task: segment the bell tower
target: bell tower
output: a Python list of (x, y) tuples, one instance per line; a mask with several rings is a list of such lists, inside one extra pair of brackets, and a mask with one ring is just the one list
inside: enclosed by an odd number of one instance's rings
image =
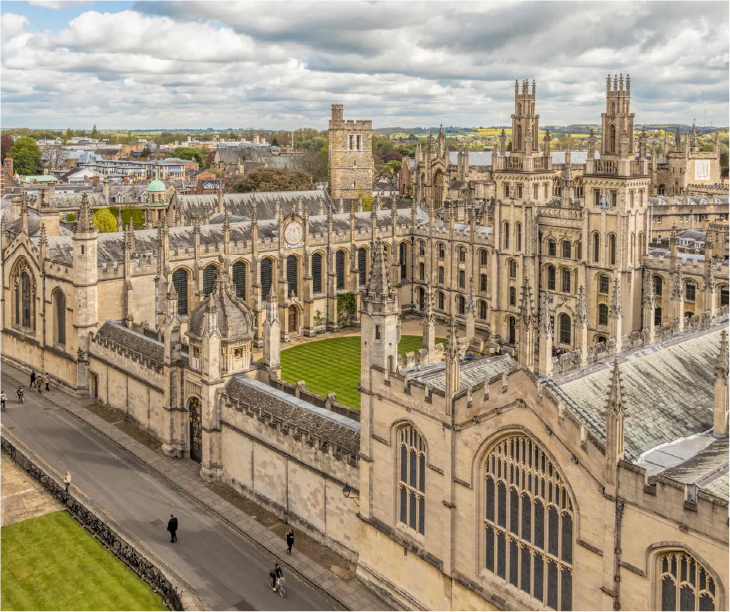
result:
[(536, 85), (534, 79), (531, 85), (527, 79), (520, 84), (516, 79), (515, 84), (515, 109), (512, 118), (512, 148), (511, 155), (522, 156), (531, 156), (535, 151), (539, 130), (539, 115), (535, 115)]
[[(623, 75), (613, 76), (613, 84), (608, 74), (606, 85), (606, 112), (602, 114), (601, 158), (614, 161), (622, 157), (629, 156), (633, 157), (635, 151), (633, 134), (634, 120), (634, 114), (630, 112), (630, 77), (628, 73), (624, 81)], [(628, 138), (628, 151), (621, 151), (621, 138)]]

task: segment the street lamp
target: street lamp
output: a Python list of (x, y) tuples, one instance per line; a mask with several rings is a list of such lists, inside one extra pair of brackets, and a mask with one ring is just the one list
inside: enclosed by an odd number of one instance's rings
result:
[(358, 499), (359, 499), (359, 494), (346, 483), (342, 490), (343, 495), (345, 498)]

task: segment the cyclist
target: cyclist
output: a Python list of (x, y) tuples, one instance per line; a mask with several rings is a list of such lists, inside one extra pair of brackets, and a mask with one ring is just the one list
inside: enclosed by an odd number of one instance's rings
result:
[(19, 386), (17, 390), (17, 393), (18, 399), (21, 403), (24, 402), (24, 394), (23, 387), (21, 386)]
[(5, 411), (7, 398), (7, 397), (3, 390), (0, 394), (0, 406), (2, 411)]
[(271, 583), (272, 590), (276, 591), (278, 584), (279, 579), (283, 577), (283, 573), (279, 564), (280, 563), (276, 563), (274, 569), (271, 570), (269, 574), (270, 575)]

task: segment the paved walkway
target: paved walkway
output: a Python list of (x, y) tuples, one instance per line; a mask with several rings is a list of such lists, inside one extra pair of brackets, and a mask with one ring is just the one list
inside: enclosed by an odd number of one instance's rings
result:
[[(150, 449), (87, 409), (93, 400), (79, 400), (59, 391), (39, 394), (26, 390), (26, 404), (14, 402), (15, 381), (28, 382), (28, 374), (2, 363), (2, 385), (9, 397), (7, 412), (2, 414), (2, 423), (59, 472), (72, 471), (75, 485), (126, 529), (133, 533), (191, 585), (201, 599), (213, 609), (289, 609), (296, 610), (346, 608), (352, 610), (381, 610), (389, 607), (355, 579), (347, 582), (294, 548), (292, 556), (286, 555), (284, 539), (212, 491), (199, 477), (199, 464), (187, 459), (171, 459)], [(302, 576), (302, 582), (291, 581), (287, 599), (274, 596), (264, 582), (275, 559), (279, 560), (290, 577)], [(164, 528), (171, 510), (180, 518), (179, 546), (171, 547)], [(67, 412), (84, 422), (68, 417)]]
[(1, 463), (1, 501), (0, 505), (2, 516), (1, 525), (5, 526), (31, 518), (40, 516), (63, 509), (60, 503), (54, 498), (38, 483), (31, 478), (9, 457), (3, 453)]

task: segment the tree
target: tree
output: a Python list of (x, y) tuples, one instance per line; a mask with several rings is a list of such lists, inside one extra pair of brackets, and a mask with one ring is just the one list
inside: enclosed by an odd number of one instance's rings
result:
[(92, 222), (99, 232), (103, 233), (116, 232), (116, 220), (108, 208), (101, 208), (94, 213)]
[(146, 145), (143, 150), (141, 152), (141, 157), (148, 157), (151, 155), (151, 151), (150, 150)]
[(274, 146), (279, 146), (279, 144), (277, 138), (274, 138), (271, 143), (273, 147)]
[(260, 192), (277, 191), (310, 190), (314, 188), (311, 177), (304, 172), (287, 170), (276, 168), (259, 168), (242, 177), (238, 177), (229, 183), (227, 191), (231, 193)]
[(99, 135), (96, 124), (94, 124), (91, 134), (91, 138), (97, 139), (99, 136)]
[(396, 182), (397, 177), (402, 167), (402, 162), (395, 160), (391, 160), (382, 166), (378, 178), (385, 180), (389, 185), (394, 186)]
[(67, 152), (65, 149), (58, 147), (50, 147), (42, 152), (42, 162), (51, 169), (61, 168), (65, 163), (67, 159)]
[(37, 174), (39, 168), (41, 163), (41, 152), (35, 140), (30, 137), (22, 137), (15, 141), (10, 151), (9, 156), (13, 159), (14, 169), (18, 174), (26, 176)]
[(62, 136), (62, 140), (64, 144), (74, 136), (74, 132), (73, 131), (69, 126)]
[(173, 150), (173, 152), (166, 157), (169, 158), (176, 158), (196, 161), (200, 167), (203, 167), (205, 159), (201, 150), (191, 147), (178, 147)]
[(3, 161), (8, 156), (10, 151), (13, 145), (13, 137), (9, 134), (2, 134), (1, 139), (0, 147), (1, 151), (1, 157)]

